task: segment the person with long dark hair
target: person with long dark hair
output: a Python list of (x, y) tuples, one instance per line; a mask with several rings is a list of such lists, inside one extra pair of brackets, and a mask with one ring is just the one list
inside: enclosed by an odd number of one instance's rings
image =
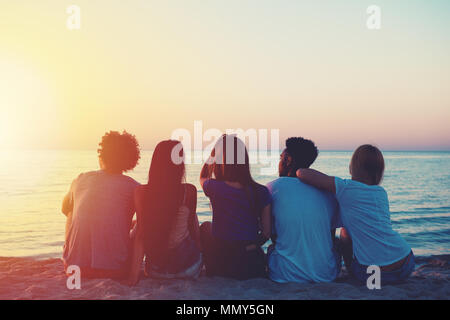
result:
[(137, 188), (135, 192), (135, 202), (137, 217), (136, 232), (130, 270), (129, 285), (138, 283), (142, 262), (145, 255), (145, 272), (148, 276), (160, 278), (186, 278), (197, 277), (200, 273), (202, 266), (202, 259), (200, 251), (199, 222), (196, 214), (197, 192), (195, 185), (184, 183), (185, 175), (184, 155), (181, 142), (173, 140), (167, 140), (159, 143), (154, 151), (149, 172), (148, 183)]
[(265, 256), (261, 246), (270, 238), (271, 228), (271, 197), (267, 188), (255, 182), (251, 176), (248, 153), (244, 143), (234, 135), (223, 135), (216, 144), (211, 156), (202, 168), (200, 182), (205, 193), (212, 205), (212, 222), (206, 222), (201, 225), (200, 232), (207, 275), (223, 276), (242, 280), (247, 278), (266, 277), (266, 267)]

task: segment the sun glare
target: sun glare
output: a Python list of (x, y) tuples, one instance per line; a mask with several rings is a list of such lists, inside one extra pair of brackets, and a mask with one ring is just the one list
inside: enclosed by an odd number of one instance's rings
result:
[(11, 139), (10, 138), (8, 135), (8, 129), (6, 125), (6, 121), (3, 121), (3, 118), (0, 123), (0, 149), (4, 148), (8, 146)]
[(0, 147), (17, 147), (20, 142), (28, 137), (33, 137), (33, 132), (37, 132), (40, 126), (47, 125), (38, 119), (42, 119), (42, 111), (51, 104), (51, 95), (46, 81), (41, 77), (37, 71), (22, 61), (0, 58)]

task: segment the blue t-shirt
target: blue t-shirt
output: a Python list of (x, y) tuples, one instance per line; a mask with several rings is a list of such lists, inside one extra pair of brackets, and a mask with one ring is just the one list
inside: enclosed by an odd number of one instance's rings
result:
[(338, 262), (338, 256), (333, 247), (332, 230), (341, 226), (337, 202), (332, 194), (313, 187), (302, 182), (298, 178), (282, 177), (271, 182), (267, 185), (272, 196), (273, 232), (277, 236), (274, 248), (269, 254), (268, 261), (270, 278), (277, 282), (296, 282), (300, 283), (319, 282), (329, 282), (335, 280), (339, 273), (340, 269)]
[(271, 203), (271, 197), (266, 187), (258, 185), (251, 192), (249, 188), (241, 189), (230, 186), (224, 182), (213, 179), (208, 179), (203, 184), (203, 188), (206, 196), (210, 198), (213, 212), (212, 229), (213, 236), (223, 240), (234, 241), (256, 241), (258, 238), (259, 226), (258, 219), (262, 209)]
[(388, 198), (386, 191), (381, 186), (375, 185), (367, 185), (358, 181), (342, 179), (335, 177), (336, 195), (339, 205), (343, 224), (353, 241), (353, 249), (354, 255), (359, 263), (363, 265), (371, 265), (384, 266), (396, 262), (405, 257), (410, 253), (411, 249), (404, 239), (395, 231), (392, 229)]

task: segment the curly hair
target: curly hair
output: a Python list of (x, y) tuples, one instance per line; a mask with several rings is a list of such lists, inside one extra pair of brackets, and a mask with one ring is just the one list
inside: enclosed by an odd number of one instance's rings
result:
[(139, 144), (135, 136), (125, 131), (122, 133), (115, 131), (110, 131), (103, 136), (101, 141), (99, 144), (100, 148), (97, 150), (99, 157), (107, 168), (114, 171), (126, 172), (135, 168), (140, 158), (140, 149)]
[(301, 137), (291, 137), (286, 140), (286, 147), (287, 151), (294, 161), (294, 169), (296, 170), (300, 168), (309, 168), (316, 159), (318, 155), (318, 150), (315, 144), (311, 140), (305, 139)]

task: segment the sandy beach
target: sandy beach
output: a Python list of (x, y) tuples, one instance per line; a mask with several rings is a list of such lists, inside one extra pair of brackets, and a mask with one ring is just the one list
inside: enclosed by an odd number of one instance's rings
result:
[(116, 281), (105, 279), (83, 280), (81, 290), (68, 290), (66, 286), (66, 278), (63, 272), (62, 264), (59, 259), (37, 260), (26, 258), (0, 258), (0, 299), (87, 299), (91, 300), (106, 299), (191, 299), (195, 300), (218, 299), (242, 299), (246, 300), (255, 299), (269, 300), (294, 299), (450, 299), (450, 255), (418, 258), (418, 266), (410, 279), (405, 283), (393, 286), (385, 286), (380, 290), (369, 290), (364, 286), (353, 284), (344, 270), (335, 283), (313, 284), (278, 284), (266, 279), (256, 279), (244, 281), (239, 281), (215, 277), (211, 278), (203, 276), (196, 280), (166, 280), (144, 279), (135, 287), (129, 287)]

